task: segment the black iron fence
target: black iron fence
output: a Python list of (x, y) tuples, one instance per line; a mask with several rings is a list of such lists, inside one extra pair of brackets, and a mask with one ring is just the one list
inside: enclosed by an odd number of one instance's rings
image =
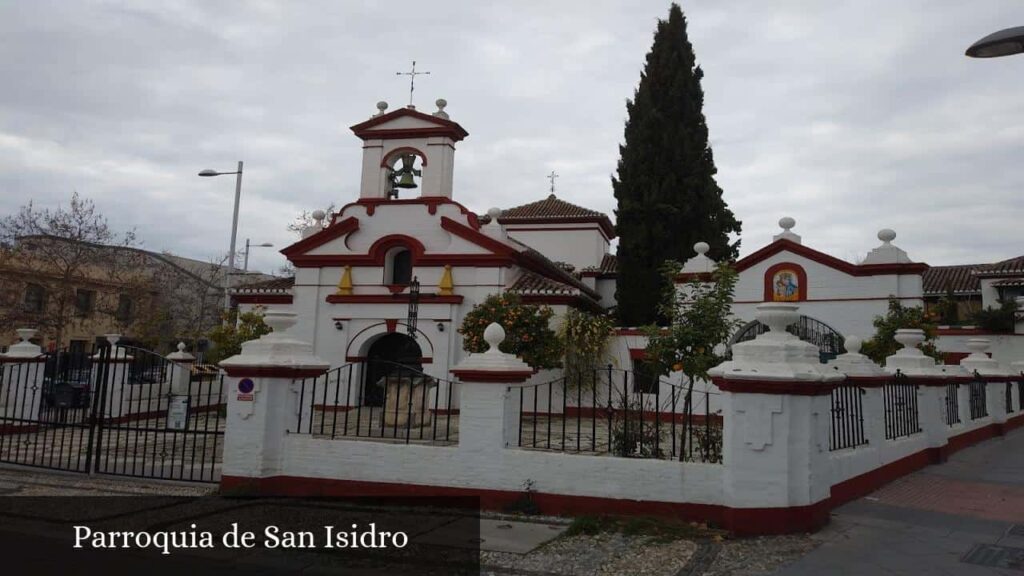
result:
[(983, 380), (979, 374), (975, 371), (975, 379), (969, 383), (969, 406), (971, 419), (978, 419), (988, 416), (987, 405), (987, 382)]
[(722, 462), (722, 417), (711, 410), (712, 397), (718, 396), (707, 390), (673, 383), (647, 375), (607, 366), (519, 389), (518, 444), (521, 448), (539, 449), (566, 452), (718, 463)]
[(458, 409), (452, 405), (457, 399), (457, 384), (452, 381), (435, 377), (413, 367), (389, 361), (369, 361), (347, 364), (330, 370), (322, 375), (298, 380), (299, 408), (294, 433), (307, 434), (328, 438), (353, 437), (385, 439), (408, 443), (413, 442), (448, 444), (458, 442)]
[(864, 423), (863, 398), (865, 390), (858, 385), (847, 382), (843, 382), (833, 389), (831, 395), (831, 429), (829, 446), (832, 451), (859, 446), (869, 443), (865, 434)]
[(1018, 394), (1018, 409), (1024, 412), (1024, 373), (1022, 373), (1022, 379), (1017, 382)]
[(1012, 382), (1008, 380), (1005, 384), (1005, 393), (1004, 400), (1005, 412), (1009, 414), (1015, 411), (1013, 403), (1013, 387)]
[(961, 423), (959, 407), (959, 383), (950, 383), (945, 385), (945, 421), (948, 426), (952, 426)]
[(893, 439), (908, 436), (922, 431), (920, 425), (917, 392), (917, 385), (912, 383), (907, 376), (898, 370), (892, 381), (883, 385), (882, 390), (885, 421), (885, 439)]
[(176, 364), (146, 349), (107, 346), (94, 351), (63, 351), (47, 354), (42, 362), (2, 365), (0, 399), (0, 462), (79, 472), (91, 472), (165, 479), (214, 482), (219, 480), (223, 446), (223, 382), (220, 373), (180, 374), (187, 366)]

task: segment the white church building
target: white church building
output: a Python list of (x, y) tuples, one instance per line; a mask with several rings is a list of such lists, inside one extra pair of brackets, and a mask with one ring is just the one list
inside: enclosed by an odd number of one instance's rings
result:
[[(446, 102), (438, 99), (436, 111), (427, 115), (411, 106), (388, 112), (386, 103), (378, 103), (378, 114), (350, 128), (364, 145), (359, 197), (306, 230), (301, 240), (281, 251), (296, 269), (295, 277), (235, 288), (234, 299), (243, 309), (257, 306), (296, 313), (298, 321), (289, 333), (313, 344), (315, 354), (335, 366), (372, 360), (394, 361), (443, 379), (465, 355), (457, 329), (468, 312), (492, 293), (516, 293), (526, 302), (552, 306), (556, 322), (571, 307), (597, 312), (615, 307), (616, 259), (610, 248), (616, 232), (608, 215), (550, 196), (506, 210), (495, 208), (480, 216), (456, 201), (454, 181), (456, 147), (469, 133), (445, 113)], [(750, 339), (765, 329), (753, 321), (756, 304), (768, 301), (796, 302), (801, 309), (801, 335), (821, 347), (823, 361), (842, 353), (842, 338), (853, 335), (866, 339), (874, 333), (872, 318), (885, 313), (891, 297), (910, 307), (924, 305), (923, 277), (929, 268), (892, 243), (897, 233), (886, 228), (877, 233), (879, 242), (861, 263), (851, 263), (811, 248), (794, 230), (793, 218), (780, 219), (781, 230), (769, 243), (733, 264), (739, 273), (734, 312), (749, 324), (735, 335), (734, 342)], [(622, 328), (614, 343), (612, 364), (625, 370), (642, 357), (645, 342), (638, 329)], [(680, 285), (711, 270), (715, 266), (698, 243), (698, 254), (686, 263), (678, 279)], [(1024, 333), (995, 339), (993, 356), (1020, 357)], [(950, 340), (951, 352), (966, 351), (964, 338)]]

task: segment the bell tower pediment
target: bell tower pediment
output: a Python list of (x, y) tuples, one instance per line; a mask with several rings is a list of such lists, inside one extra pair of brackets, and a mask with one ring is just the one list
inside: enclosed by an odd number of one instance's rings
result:
[(444, 109), (448, 103), (440, 98), (436, 103), (439, 109), (432, 114), (421, 113), (411, 106), (388, 112), (386, 102), (377, 103), (379, 113), (366, 121), (350, 127), (354, 134), (364, 142), (360, 197), (366, 199), (396, 199), (405, 194), (416, 194), (422, 197), (452, 197), (454, 144), (469, 135), (458, 123), (450, 120)]

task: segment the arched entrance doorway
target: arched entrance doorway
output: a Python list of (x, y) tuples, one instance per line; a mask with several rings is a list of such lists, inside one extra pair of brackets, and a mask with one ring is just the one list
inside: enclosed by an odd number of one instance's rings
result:
[(381, 337), (372, 343), (366, 356), (366, 364), (364, 370), (364, 384), (363, 405), (370, 406), (382, 406), (384, 398), (384, 387), (381, 383), (385, 377), (404, 370), (422, 371), (422, 351), (416, 340), (405, 334), (397, 333), (390, 333)]

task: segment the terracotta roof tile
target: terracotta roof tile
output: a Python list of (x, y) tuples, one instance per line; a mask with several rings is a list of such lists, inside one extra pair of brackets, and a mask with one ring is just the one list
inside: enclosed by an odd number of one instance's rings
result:
[(923, 292), (925, 296), (941, 296), (946, 294), (951, 288), (956, 295), (971, 295), (980, 294), (980, 283), (978, 279), (972, 272), (976, 269), (985, 265), (972, 264), (970, 265), (942, 266), (932, 266), (925, 271), (922, 278), (923, 286)]
[(509, 291), (521, 294), (542, 294), (575, 295), (581, 293), (577, 288), (530, 271), (524, 270), (509, 289)]
[[(498, 220), (503, 224), (532, 223), (578, 223), (591, 222), (599, 224), (610, 238), (615, 238), (614, 227), (606, 214), (564, 201), (552, 194), (544, 199), (504, 210)], [(481, 223), (488, 223), (490, 218), (485, 215), (479, 218)]]
[(996, 287), (1020, 287), (1024, 286), (1024, 278), (1009, 278), (1005, 279), (996, 281), (991, 284)]
[(599, 266), (592, 266), (585, 268), (581, 271), (584, 276), (596, 276), (615, 275), (617, 272), (617, 256), (614, 254), (605, 254)]
[(1019, 256), (988, 265), (979, 266), (975, 274), (982, 277), (991, 276), (1024, 275), (1024, 256)]

